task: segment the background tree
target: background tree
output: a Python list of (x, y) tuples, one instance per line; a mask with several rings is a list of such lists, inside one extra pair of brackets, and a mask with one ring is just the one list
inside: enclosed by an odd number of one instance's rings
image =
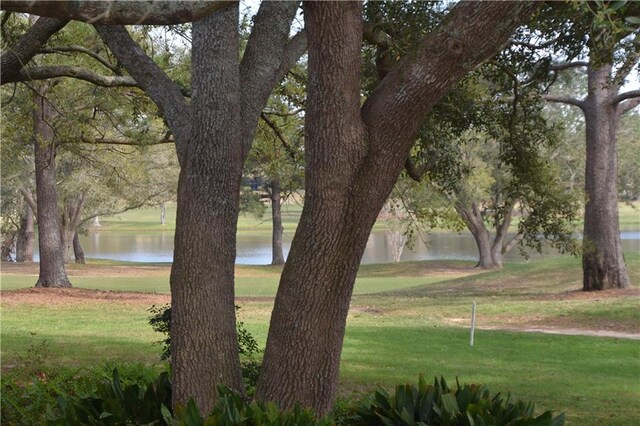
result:
[[(154, 203), (158, 197), (171, 198), (177, 179), (177, 167), (174, 153), (166, 150), (144, 155), (135, 155), (151, 144), (170, 141), (163, 135), (166, 130), (150, 102), (143, 100), (130, 89), (106, 91), (78, 80), (55, 81), (55, 87), (48, 94), (48, 101), (55, 104), (55, 119), (48, 123), (55, 135), (58, 166), (55, 183), (61, 192), (59, 221), (64, 258), (68, 261), (83, 261), (77, 235), (79, 227), (93, 216), (117, 213), (149, 203)], [(55, 36), (46, 47), (38, 50), (39, 65), (35, 69), (55, 70), (81, 66), (92, 72), (98, 68), (117, 69), (98, 42), (99, 38), (80, 25), (74, 23)], [(15, 107), (17, 101), (3, 105), (5, 135), (18, 141), (20, 137), (18, 123), (31, 122), (25, 111)], [(38, 200), (27, 188), (19, 188), (31, 209), (37, 213)], [(14, 30), (22, 21), (15, 16), (3, 21), (3, 28)], [(81, 38), (86, 44), (93, 43), (91, 50), (73, 43)], [(11, 96), (21, 96), (23, 89), (14, 87)], [(90, 215), (84, 213), (84, 207), (89, 207)], [(52, 62), (60, 64), (52, 67), (47, 64)]]
[(305, 87), (300, 83), (300, 77), (306, 74), (305, 70), (298, 66), (288, 74), (272, 96), (267, 106), (262, 113), (250, 154), (245, 165), (248, 175), (261, 180), (271, 205), (272, 223), (272, 265), (280, 265), (286, 263), (283, 248), (283, 228), (281, 206), (292, 196), (300, 197), (300, 190), (303, 186), (303, 164), (304, 160), (302, 123), (304, 110), (304, 106), (300, 101), (304, 96)]
[(577, 32), (578, 36), (586, 40), (586, 50), (562, 63), (552, 66), (551, 70), (560, 71), (571, 68), (586, 68), (587, 80), (587, 96), (581, 99), (569, 96), (546, 96), (547, 100), (579, 107), (584, 114), (586, 127), (586, 143), (587, 149), (585, 179), (585, 202), (582, 262), (583, 266), (583, 287), (585, 291), (628, 287), (629, 277), (624, 259), (620, 238), (618, 216), (618, 169), (616, 153), (616, 138), (621, 116), (640, 104), (640, 90), (621, 91), (626, 79), (633, 68), (637, 66), (639, 58), (638, 28), (640, 12), (639, 4), (632, 2), (598, 2), (592, 3), (580, 3), (575, 6), (577, 11), (568, 19), (583, 32)]

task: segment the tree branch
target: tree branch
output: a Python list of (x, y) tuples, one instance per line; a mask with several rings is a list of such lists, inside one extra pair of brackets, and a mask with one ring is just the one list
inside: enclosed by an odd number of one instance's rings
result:
[(72, 46), (57, 47), (53, 47), (40, 49), (37, 53), (49, 54), (53, 54), (74, 52), (86, 54), (103, 65), (104, 66), (115, 73), (118, 71), (118, 67), (110, 62), (105, 58), (89, 49), (82, 46), (76, 45), (70, 45)]
[(549, 69), (552, 71), (558, 71), (566, 69), (574, 68), (579, 67), (588, 67), (590, 62), (586, 61), (572, 61), (574, 62), (569, 62), (557, 64), (552, 64)]
[(392, 40), (390, 36), (385, 32), (380, 30), (376, 30), (375, 25), (370, 22), (365, 22), (363, 25), (363, 39), (370, 44), (379, 47), (386, 48), (390, 48), (392, 45)]
[[(506, 43), (517, 25), (526, 20), (541, 5), (536, 2), (460, 2), (455, 5), (451, 12), (439, 27), (423, 38), (416, 50), (406, 55), (386, 76), (362, 106), (361, 114), (369, 132), (369, 152), (377, 157), (376, 164), (384, 157), (388, 165), (402, 166), (406, 160), (408, 152), (424, 119), (428, 113), (453, 84), (470, 71), (487, 60)], [(490, 38), (493, 43), (485, 43)]]
[(20, 189), (19, 189), (25, 200), (31, 209), (34, 215), (37, 216), (37, 204), (34, 199), (31, 191), (21, 187)]
[(419, 166), (418, 167), (410, 156), (406, 160), (404, 166), (406, 172), (409, 177), (413, 180), (417, 182), (421, 182), (424, 175), (428, 172), (434, 170), (435, 164), (432, 164), (433, 162), (424, 163)]
[(94, 139), (96, 138), (87, 138), (83, 134), (79, 140), (83, 143), (98, 145), (102, 144), (105, 145), (114, 145), (137, 146), (147, 146), (164, 144), (175, 143), (174, 139), (168, 138), (164, 138), (160, 141), (148, 143), (140, 143), (139, 141), (118, 139), (102, 138)]
[(296, 154), (291, 145), (287, 140), (275, 123), (265, 114), (261, 112), (261, 118), (274, 132), (282, 144), (285, 149), (289, 154), (291, 158), (295, 161)]
[(82, 68), (74, 66), (46, 66), (27, 68), (21, 69), (18, 74), (12, 78), (7, 80), (7, 83), (12, 82), (19, 82), (41, 80), (63, 77), (73, 78), (89, 82), (98, 86), (109, 87), (138, 87), (138, 83), (130, 76), (105, 76), (94, 73)]
[(617, 112), (618, 116), (619, 117), (626, 113), (632, 109), (640, 105), (640, 97), (636, 97), (628, 100), (624, 102), (618, 104), (618, 108)]
[(95, 25), (96, 29), (111, 51), (124, 66), (129, 73), (156, 104), (169, 125), (175, 137), (178, 157), (181, 165), (186, 157), (186, 146), (191, 134), (191, 121), (192, 113), (183, 96), (180, 87), (168, 77), (164, 71), (150, 58), (130, 36), (126, 29), (121, 26), (109, 26)]
[(295, 109), (290, 111), (284, 112), (272, 110), (263, 110), (262, 112), (263, 114), (272, 115), (283, 117), (297, 116), (299, 113), (304, 111), (304, 108), (297, 108)]
[(551, 46), (559, 40), (560, 40), (561, 36), (555, 38), (547, 41), (540, 44), (536, 44), (512, 39), (508, 42), (512, 45), (520, 46), (525, 47), (532, 50), (536, 50), (545, 49)]
[(112, 25), (169, 25), (196, 21), (208, 15), (233, 3), (233, 2), (219, 0), (213, 1), (168, 1), (158, 0), (136, 1), (111, 0), (95, 1), (55, 1), (33, 0), (29, 1), (19, 0), (3, 0), (0, 4), (2, 10), (25, 13), (53, 18), (86, 22), (91, 24)]
[(585, 102), (578, 99), (566, 96), (543, 95), (543, 99), (549, 102), (560, 103), (576, 106), (584, 110), (585, 106)]
[(612, 101), (612, 104), (617, 104), (628, 99), (640, 97), (640, 89), (635, 89), (637, 90), (633, 90), (621, 93), (614, 97)]
[[(50, 37), (66, 25), (67, 20), (48, 18), (40, 18), (36, 22), (20, 39), (15, 46), (10, 47), (2, 55), (0, 61), (0, 85), (10, 82), (19, 72), (33, 57), (46, 43)], [(4, 1), (0, 4), (4, 5)]]
[(633, 50), (629, 53), (616, 73), (613, 79), (613, 84), (619, 89), (623, 84), (625, 80), (633, 68), (638, 62), (640, 57), (640, 41), (637, 34), (632, 41)]
[(245, 123), (241, 133), (243, 148), (243, 158), (247, 155), (254, 137), (257, 124), (263, 108), (272, 92), (274, 87), (295, 63), (303, 53), (306, 46), (306, 37), (303, 32), (289, 41), (290, 28), (298, 8), (298, 2), (266, 2), (261, 2), (258, 12), (254, 18), (254, 24), (240, 67), (241, 107), (242, 122)]

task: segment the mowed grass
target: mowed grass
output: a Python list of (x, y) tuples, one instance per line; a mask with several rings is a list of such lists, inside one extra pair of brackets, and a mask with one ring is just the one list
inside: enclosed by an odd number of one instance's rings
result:
[[(147, 207), (129, 211), (116, 215), (102, 218), (100, 221), (102, 227), (95, 229), (101, 232), (118, 231), (154, 232), (161, 231), (175, 231), (176, 207), (174, 203), (168, 203), (166, 209), (166, 224), (161, 226), (160, 219), (160, 207)], [(262, 217), (258, 217), (248, 214), (240, 214), (238, 222), (238, 232), (265, 233), (271, 233), (271, 208), (267, 206)], [(302, 206), (294, 202), (283, 204), (281, 213), (283, 224), (287, 230), (293, 232), (297, 226), (298, 221), (302, 210)]]
[[(470, 348), (468, 327), (471, 302), (476, 300), (478, 307), (478, 326), (553, 326), (626, 331), (640, 334), (640, 306), (637, 289), (640, 278), (640, 254), (628, 253), (627, 258), (634, 288), (618, 296), (579, 292), (581, 275), (579, 259), (562, 257), (527, 263), (509, 264), (501, 271), (477, 272), (466, 262), (412, 262), (383, 265), (362, 265), (350, 311), (342, 358), (340, 396), (344, 397), (379, 386), (390, 387), (399, 382), (415, 381), (421, 372), (428, 378), (442, 375), (452, 384), (457, 376), (461, 382), (487, 383), (493, 392), (503, 391), (535, 401), (539, 410), (549, 409), (567, 413), (569, 425), (629, 425), (638, 423), (640, 410), (640, 343), (636, 340), (596, 337), (568, 336), (481, 329), (476, 331), (475, 345)], [(162, 338), (147, 325), (149, 303), (101, 299), (42, 304), (30, 303), (24, 298), (16, 302), (9, 296), (2, 298), (2, 368), (20, 368), (30, 350), (47, 341), (48, 369), (60, 365), (82, 367), (99, 363), (141, 363), (161, 366), (159, 360), (160, 348), (152, 343)], [(263, 266), (239, 266), (236, 270), (241, 319), (263, 346), (265, 341), (280, 268)], [(168, 293), (168, 267), (153, 276), (107, 276), (109, 269), (137, 265), (99, 262), (103, 276), (73, 275), (75, 268), (70, 268), (74, 286), (118, 291), (153, 292)], [(2, 272), (2, 289), (33, 286), (36, 276), (9, 275)]]
[[(100, 232), (115, 231), (126, 231), (147, 232), (168, 231), (173, 232), (175, 229), (176, 207), (175, 203), (168, 203), (166, 209), (166, 225), (160, 225), (160, 207), (146, 207), (111, 216), (101, 218), (100, 222), (102, 226), (98, 228)], [(248, 214), (241, 214), (238, 223), (238, 232), (271, 233), (271, 206), (266, 206), (263, 216), (258, 218)], [(619, 219), (620, 229), (624, 231), (636, 231), (640, 229), (640, 202), (620, 202), (619, 207)], [(282, 214), (283, 224), (288, 232), (293, 232), (297, 226), (302, 210), (302, 205), (294, 201), (282, 205)], [(581, 233), (583, 224), (581, 219), (575, 223), (575, 229)], [(383, 220), (375, 224), (375, 229), (387, 229)], [(517, 229), (517, 219), (512, 226), (512, 230)], [(446, 232), (446, 229), (434, 229), (439, 232)]]

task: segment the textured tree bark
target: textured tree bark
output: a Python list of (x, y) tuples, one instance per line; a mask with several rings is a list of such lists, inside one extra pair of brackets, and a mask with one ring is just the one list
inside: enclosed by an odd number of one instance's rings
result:
[(270, 194), (272, 210), (272, 265), (283, 265), (285, 261), (283, 250), (283, 229), (281, 209), (281, 194), (279, 182), (276, 180), (271, 183), (271, 194)]
[(229, 5), (230, 2), (220, 0), (192, 1), (169, 1), (159, 0), (134, 2), (118, 0), (92, 1), (46, 1), (34, 0), (30, 1), (18, 0), (4, 0), (0, 6), (2, 10), (18, 12), (69, 20), (71, 19), (90, 23), (114, 25), (142, 24), (151, 25), (164, 25), (193, 22)]
[(234, 267), (236, 252), (235, 237), (239, 207), (242, 144), (239, 133), (240, 115), (238, 54), (239, 44), (237, 32), (238, 6), (226, 8), (194, 24), (193, 31), (192, 100), (194, 125), (179, 178), (174, 260), (170, 278), (172, 297), (172, 321), (171, 325), (173, 397), (174, 403), (185, 404), (192, 396), (203, 414), (209, 412), (216, 399), (218, 383), (239, 391), (244, 391), (240, 368), (236, 330), (234, 295)]
[(50, 123), (52, 115), (52, 108), (48, 101), (40, 93), (34, 93), (34, 108), (33, 113), (36, 180), (38, 235), (40, 259), (39, 277), (35, 287), (72, 287), (65, 270), (63, 249), (60, 231), (57, 200), (55, 157), (55, 143), (53, 130)]
[(33, 262), (33, 244), (35, 236), (34, 229), (33, 212), (29, 204), (25, 202), (25, 209), (20, 222), (20, 226), (16, 243), (16, 262)]
[(76, 231), (73, 238), (73, 249), (74, 253), (75, 263), (80, 264), (85, 264), (85, 255), (79, 240), (79, 236), (77, 231)]
[(492, 255), (492, 244), (490, 240), (490, 234), (485, 225), (482, 216), (477, 208), (468, 209), (461, 203), (456, 203), (455, 206), (456, 210), (467, 227), (473, 236), (478, 250), (478, 262), (476, 265), (477, 268), (486, 269), (494, 269), (495, 267)]
[(76, 252), (75, 241), (81, 220), (81, 215), (84, 207), (85, 199), (84, 192), (77, 195), (66, 199), (64, 205), (61, 222), (61, 232), (62, 245), (64, 253), (64, 259), (65, 263), (70, 263), (76, 260)]
[(181, 166), (178, 197), (174, 261), (171, 277), (172, 299), (172, 369), (174, 403), (184, 403), (193, 395), (202, 413), (208, 412), (216, 398), (216, 385), (223, 384), (242, 391), (235, 330), (235, 312), (233, 291), (235, 251), (235, 234), (238, 211), (241, 165), (253, 138), (259, 115), (274, 87), (304, 51), (304, 38), (297, 36), (289, 41), (289, 29), (298, 6), (296, 2), (262, 2), (242, 60), (238, 64), (237, 19), (237, 3), (194, 24), (192, 83), (192, 101), (190, 106), (183, 99), (179, 89), (130, 37), (124, 28), (96, 26), (98, 32), (113, 53), (162, 111), (174, 135)]
[(464, 75), (499, 49), (518, 24), (528, 17), (538, 5), (527, 2), (465, 2), (456, 7), (442, 27), (426, 37), (418, 49), (407, 56), (389, 73), (361, 108), (359, 95), (360, 79), (360, 53), (362, 28), (360, 4), (352, 2), (309, 2), (304, 5), (309, 47), (309, 77), (305, 133), (306, 173), (305, 204), (288, 259), (283, 271), (273, 310), (261, 376), (256, 393), (258, 399), (275, 401), (283, 407), (292, 407), (297, 401), (323, 414), (331, 409), (337, 391), (339, 362), (348, 308), (357, 271), (370, 231), (404, 164), (419, 128), (426, 115), (448, 89)]
[(309, 43), (309, 78), (306, 116), (316, 118), (305, 120), (305, 148), (307, 156), (305, 205), (288, 259), (283, 271), (271, 322), (262, 373), (256, 393), (257, 399), (274, 400), (287, 408), (297, 401), (324, 413), (330, 410), (337, 388), (339, 359), (344, 332), (344, 325), (352, 289), (349, 283), (356, 278), (357, 266), (353, 267), (349, 246), (359, 244), (352, 239), (355, 228), (349, 228), (348, 216), (352, 213), (347, 189), (366, 151), (365, 131), (360, 114), (359, 98), (361, 30), (361, 4), (356, 2), (318, 3), (305, 3), (305, 20)]
[[(10, 81), (18, 75), (23, 66), (31, 60), (41, 47), (43, 47), (51, 36), (65, 26), (68, 20), (51, 18), (39, 18), (36, 22), (20, 39), (16, 45), (9, 48), (6, 52), (2, 54), (0, 61), (0, 68), (2, 71), (0, 74), (0, 84), (4, 84)], [(27, 2), (22, 2), (23, 6)]]
[(584, 216), (584, 234), (582, 262), (583, 266), (583, 290), (588, 291), (621, 288), (629, 287), (629, 277), (622, 250), (619, 227), (618, 212), (616, 137), (618, 122), (617, 104), (612, 101), (618, 89), (610, 82), (612, 66), (605, 63), (599, 64), (591, 63), (588, 69), (588, 94), (584, 104), (587, 146), (585, 177), (585, 186), (586, 200)]

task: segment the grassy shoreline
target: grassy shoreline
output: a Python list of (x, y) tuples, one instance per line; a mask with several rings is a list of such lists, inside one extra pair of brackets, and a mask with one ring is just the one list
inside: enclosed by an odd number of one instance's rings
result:
[[(166, 209), (166, 225), (160, 225), (160, 209), (156, 207), (147, 207), (104, 218), (101, 222), (102, 227), (96, 228), (89, 227), (88, 232), (175, 232), (176, 205), (170, 202)], [(622, 201), (619, 205), (619, 222), (621, 231), (640, 231), (640, 202), (626, 203)], [(265, 233), (271, 233), (271, 212), (270, 207), (266, 207), (263, 218), (256, 218), (250, 215), (241, 214), (238, 223), (238, 232)], [(296, 228), (303, 207), (298, 204), (284, 204), (282, 210), (283, 224), (288, 232), (293, 232)], [(387, 225), (382, 221), (378, 221), (374, 226), (374, 230), (386, 229)], [(574, 224), (577, 233), (582, 231), (583, 221), (579, 221)], [(443, 233), (456, 232), (447, 229), (433, 229), (433, 232)], [(517, 228), (517, 219), (509, 229), (514, 232)]]

